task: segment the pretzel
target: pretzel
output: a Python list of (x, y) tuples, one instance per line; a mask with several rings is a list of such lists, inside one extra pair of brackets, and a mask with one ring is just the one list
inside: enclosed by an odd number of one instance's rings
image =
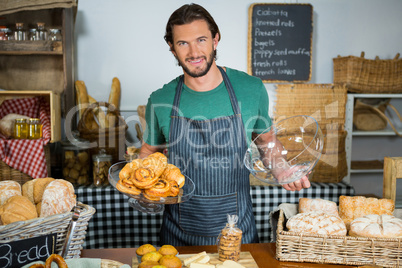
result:
[(63, 257), (57, 254), (53, 254), (49, 256), (46, 261), (45, 264), (41, 264), (37, 263), (30, 266), (29, 268), (51, 268), (51, 266), (52, 262), (56, 262), (59, 268), (68, 268), (68, 267)]

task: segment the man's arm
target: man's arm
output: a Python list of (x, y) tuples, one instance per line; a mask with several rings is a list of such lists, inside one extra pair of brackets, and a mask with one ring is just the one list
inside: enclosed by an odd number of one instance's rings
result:
[(164, 148), (164, 146), (153, 146), (146, 143), (143, 143), (140, 150), (140, 154), (139, 156), (140, 158), (144, 158), (153, 153), (158, 152), (163, 152)]

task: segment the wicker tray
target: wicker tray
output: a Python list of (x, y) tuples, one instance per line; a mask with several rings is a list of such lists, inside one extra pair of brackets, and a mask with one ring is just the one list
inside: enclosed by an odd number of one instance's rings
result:
[[(61, 254), (63, 244), (67, 234), (68, 227), (72, 218), (72, 212), (67, 212), (69, 213), (58, 214), (46, 217), (32, 219), (30, 220), (17, 222), (6, 225), (0, 226), (0, 245), (3, 243), (7, 243), (27, 238), (31, 238), (54, 233), (57, 233), (56, 252), (57, 254)], [(94, 208), (88, 205), (79, 203), (77, 204), (83, 208), (78, 219), (67, 254), (66, 259), (71, 258), (79, 258), (82, 250), (87, 228), (88, 222), (95, 212)]]
[(333, 73), (334, 84), (346, 85), (348, 91), (358, 93), (397, 93), (402, 92), (402, 59), (399, 59), (399, 52), (394, 59), (380, 60), (378, 57), (373, 60), (364, 58), (364, 52), (362, 52), (360, 57), (352, 56), (333, 58)]
[(285, 218), (282, 209), (280, 212), (277, 231), (276, 250), (276, 258), (281, 261), (321, 263), (349, 265), (376, 265), (384, 267), (400, 267), (402, 264), (402, 238), (386, 239), (376, 238), (368, 238), (344, 236), (333, 236), (311, 235), (306, 235), (285, 231)]

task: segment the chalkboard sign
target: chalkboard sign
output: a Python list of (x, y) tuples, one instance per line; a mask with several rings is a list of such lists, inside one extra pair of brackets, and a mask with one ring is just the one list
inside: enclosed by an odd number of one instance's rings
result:
[(305, 82), (311, 80), (312, 44), (312, 33), (313, 21), (312, 23), (313, 9), (311, 4), (252, 4), (249, 9), (248, 57), (248, 73), (252, 75), (260, 78), (265, 82)]
[(51, 234), (32, 238), (17, 240), (12, 242), (6, 243), (0, 243), (0, 267), (5, 268), (19, 268), (25, 265), (35, 261), (45, 261), (50, 255), (54, 253), (56, 248), (56, 244), (57, 234)]

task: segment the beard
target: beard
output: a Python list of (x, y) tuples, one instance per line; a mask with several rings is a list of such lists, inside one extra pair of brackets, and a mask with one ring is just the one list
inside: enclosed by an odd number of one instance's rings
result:
[[(176, 57), (177, 60), (180, 67), (181, 66), (182, 67), (185, 73), (194, 78), (202, 77), (208, 73), (212, 65), (216, 55), (216, 50), (214, 50), (210, 53), (209, 58), (208, 58), (204, 56), (198, 58), (202, 58), (205, 59), (206, 63), (206, 64), (205, 68), (199, 69), (198, 68), (193, 71), (192, 71), (182, 62)], [(192, 60), (196, 60), (196, 58), (186, 58), (185, 61)]]

